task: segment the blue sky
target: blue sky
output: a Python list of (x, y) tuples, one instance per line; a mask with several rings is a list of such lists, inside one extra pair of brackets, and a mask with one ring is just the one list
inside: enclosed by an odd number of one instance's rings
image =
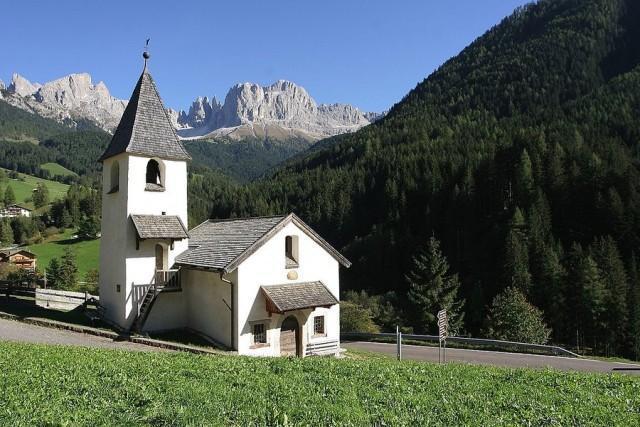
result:
[(22, 0), (3, 10), (2, 31), (3, 54), (0, 63), (0, 78), (7, 83), (14, 71), (33, 81), (43, 82), (74, 72), (89, 72), (96, 82), (103, 79), (115, 97), (128, 98), (142, 67), (141, 54), (146, 37), (151, 37), (151, 69), (167, 107), (185, 109), (197, 95), (224, 97), (229, 87), (238, 82), (250, 81), (266, 85), (280, 79), (290, 80), (305, 87), (319, 103), (350, 103), (365, 111), (381, 111), (390, 107), (436, 68), (521, 5), (529, 2), (521, 0), (396, 0), (383, 0), (173, 1), (62, 1), (40, 1)]

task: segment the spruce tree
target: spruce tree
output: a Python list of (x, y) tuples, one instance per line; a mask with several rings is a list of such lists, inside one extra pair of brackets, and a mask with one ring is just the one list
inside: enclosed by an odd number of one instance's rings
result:
[(611, 237), (607, 236), (596, 241), (592, 252), (600, 270), (601, 276), (606, 289), (604, 295), (604, 309), (607, 315), (603, 317), (603, 327), (605, 331), (604, 338), (610, 350), (620, 355), (627, 342), (629, 313), (628, 312), (627, 298), (629, 294), (629, 286), (627, 274), (616, 244)]
[(521, 154), (519, 162), (517, 166), (515, 179), (516, 185), (516, 196), (519, 202), (526, 206), (531, 202), (534, 188), (534, 182), (531, 159), (526, 149), (524, 149)]
[(504, 287), (515, 287), (521, 290), (527, 296), (531, 287), (531, 275), (529, 271), (529, 262), (528, 247), (524, 228), (526, 224), (524, 218), (520, 209), (516, 207), (514, 214), (511, 221), (509, 230), (505, 240), (503, 264), (503, 277)]
[(47, 267), (46, 272), (47, 286), (51, 288), (57, 289), (62, 287), (62, 280), (60, 272), (60, 261), (56, 258), (52, 258), (49, 263)]
[(44, 183), (40, 182), (37, 186), (33, 194), (33, 203), (36, 208), (41, 208), (49, 203), (49, 192), (48, 188)]
[(635, 360), (640, 360), (640, 278), (637, 261), (635, 254), (632, 254), (628, 267), (630, 287), (629, 288), (629, 296), (628, 298), (630, 311), (629, 312), (629, 355)]
[(566, 306), (564, 297), (565, 293), (564, 284), (565, 286), (566, 272), (556, 251), (552, 246), (545, 245), (535, 253), (532, 264), (535, 275), (535, 284), (532, 289), (532, 302), (543, 311), (546, 322), (551, 325), (554, 331), (554, 336), (556, 340), (560, 340), (562, 331), (560, 330), (561, 326), (565, 324), (565, 316)]
[(74, 252), (70, 248), (66, 248), (61, 259), (59, 268), (60, 286), (70, 290), (76, 288), (77, 284), (77, 278), (78, 270), (76, 262), (76, 257)]
[(10, 246), (14, 244), (14, 236), (13, 229), (9, 221), (5, 219), (0, 222), (0, 242), (2, 246)]
[(606, 293), (606, 288), (601, 273), (595, 260), (588, 254), (579, 265), (578, 280), (581, 301), (579, 307), (581, 329), (586, 341), (585, 345), (592, 346), (596, 350), (600, 347), (605, 327)]
[(435, 237), (431, 237), (425, 249), (412, 258), (412, 268), (406, 277), (409, 287), (408, 298), (413, 306), (414, 314), (414, 328), (418, 333), (425, 332), (435, 333), (437, 329), (437, 312), (442, 309), (447, 309), (450, 333), (454, 334), (460, 331), (462, 325), (463, 315), (461, 309), (464, 301), (458, 299), (458, 291), (460, 284), (457, 274), (452, 274), (446, 258), (441, 251), (439, 242)]
[(15, 194), (12, 187), (8, 184), (5, 190), (3, 201), (5, 206), (9, 206), (10, 205), (15, 204), (16, 200)]

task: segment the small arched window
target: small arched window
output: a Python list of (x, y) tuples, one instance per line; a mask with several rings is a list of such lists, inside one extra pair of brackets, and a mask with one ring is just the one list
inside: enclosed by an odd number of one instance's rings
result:
[(119, 190), (119, 162), (116, 160), (114, 160), (111, 165), (110, 172), (110, 187), (109, 194), (118, 192)]
[(162, 172), (160, 163), (156, 160), (152, 159), (147, 163), (146, 172), (146, 185), (145, 189), (149, 191), (164, 191), (164, 186), (162, 178)]

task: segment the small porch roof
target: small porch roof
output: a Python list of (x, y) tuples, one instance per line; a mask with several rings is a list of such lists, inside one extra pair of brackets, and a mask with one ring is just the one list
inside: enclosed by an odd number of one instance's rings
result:
[(188, 238), (188, 233), (184, 225), (178, 216), (168, 215), (130, 215), (136, 231), (139, 240), (148, 239), (162, 239), (179, 240)]
[(267, 311), (270, 313), (284, 313), (290, 311), (320, 307), (328, 307), (340, 303), (337, 299), (321, 281), (316, 281), (312, 282), (308, 282), (262, 286), (261, 289), (266, 299)]

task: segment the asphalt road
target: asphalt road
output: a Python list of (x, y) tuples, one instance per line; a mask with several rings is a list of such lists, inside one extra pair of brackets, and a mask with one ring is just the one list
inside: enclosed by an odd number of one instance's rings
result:
[(160, 348), (134, 343), (127, 341), (115, 341), (111, 339), (92, 335), (59, 329), (48, 328), (24, 323), (12, 320), (0, 319), (0, 340), (44, 344), (67, 345), (113, 349), (136, 351), (169, 351)]
[[(447, 361), (453, 361), (474, 364), (513, 367), (550, 368), (567, 371), (602, 372), (612, 372), (615, 368), (624, 369), (616, 372), (635, 375), (640, 375), (640, 364), (630, 364), (619, 362), (611, 362), (582, 358), (574, 358), (513, 353), (477, 350), (446, 349)], [(438, 362), (438, 347), (433, 347), (410, 345), (403, 345), (403, 358), (409, 360)], [(365, 342), (344, 342), (340, 345), (347, 349), (351, 349), (379, 353), (396, 357), (396, 345), (387, 343)], [(628, 370), (632, 368), (638, 370)]]

